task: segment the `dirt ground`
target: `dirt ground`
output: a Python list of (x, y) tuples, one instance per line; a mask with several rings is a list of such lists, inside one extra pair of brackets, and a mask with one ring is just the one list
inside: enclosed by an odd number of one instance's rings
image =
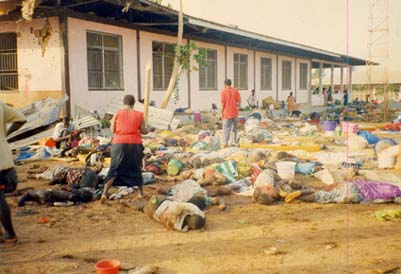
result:
[[(13, 208), (13, 220), (20, 241), (16, 246), (0, 247), (0, 273), (9, 274), (28, 274), (95, 273), (94, 263), (102, 259), (117, 259), (124, 263), (136, 266), (154, 265), (160, 267), (160, 273), (233, 273), (397, 273), (397, 268), (401, 267), (401, 222), (381, 222), (376, 220), (373, 215), (375, 211), (387, 208), (400, 208), (400, 205), (385, 204), (329, 205), (298, 203), (268, 206), (254, 205), (248, 197), (232, 197), (225, 199), (228, 206), (227, 211), (221, 211), (215, 207), (207, 208), (207, 226), (204, 231), (184, 233), (165, 230), (163, 226), (149, 219), (143, 214), (123, 206), (119, 201), (104, 206), (98, 202), (77, 206), (61, 208), (31, 205), (26, 207), (37, 210), (39, 214), (20, 217), (14, 215), (17, 198), (13, 197), (8, 199)], [(47, 188), (44, 182), (27, 181), (20, 184), (20, 188), (28, 187)], [(28, 165), (18, 167), (19, 178), (24, 181)], [(47, 224), (40, 224), (36, 221), (41, 217), (48, 217), (51, 222)], [(151, 189), (145, 188), (149, 196)]]

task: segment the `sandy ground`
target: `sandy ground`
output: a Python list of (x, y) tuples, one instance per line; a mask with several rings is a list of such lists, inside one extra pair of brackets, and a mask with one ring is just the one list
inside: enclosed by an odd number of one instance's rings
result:
[[(326, 205), (299, 203), (268, 206), (254, 205), (248, 198), (238, 197), (226, 198), (228, 209), (224, 212), (215, 207), (206, 210), (207, 226), (204, 231), (184, 233), (165, 230), (163, 226), (149, 219), (141, 213), (133, 211), (117, 202), (106, 205), (95, 202), (89, 204), (64, 208), (37, 206), (27, 206), (38, 211), (36, 215), (12, 218), (20, 241), (16, 246), (0, 247), (0, 273), (11, 274), (28, 274), (95, 273), (94, 265), (100, 259), (113, 258), (135, 266), (153, 265), (160, 267), (160, 273), (306, 273), (397, 273), (396, 271), (384, 272), (401, 266), (401, 222), (379, 222), (373, 217), (374, 211), (386, 208), (400, 208), (399, 205), (384, 204), (378, 205)], [(29, 181), (20, 184), (20, 188), (27, 187), (46, 188), (45, 182)], [(18, 168), (20, 179), (24, 180), (26, 176), (25, 172), (29, 164)], [(48, 217), (51, 222), (47, 224), (40, 224), (36, 221), (41, 217)], [(8, 198), (14, 212), (17, 198)]]

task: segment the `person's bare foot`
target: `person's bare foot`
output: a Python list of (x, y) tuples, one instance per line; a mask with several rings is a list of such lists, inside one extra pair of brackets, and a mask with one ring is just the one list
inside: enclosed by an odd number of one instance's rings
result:
[(144, 197), (144, 196), (143, 192), (139, 192), (138, 195), (138, 197), (141, 201)]
[(0, 245), (9, 245), (16, 244), (18, 241), (17, 237), (9, 238), (10, 237), (6, 237), (2, 236), (4, 237), (0, 237)]
[(102, 195), (100, 199), (100, 203), (103, 204), (105, 204), (107, 200), (107, 197), (104, 195)]

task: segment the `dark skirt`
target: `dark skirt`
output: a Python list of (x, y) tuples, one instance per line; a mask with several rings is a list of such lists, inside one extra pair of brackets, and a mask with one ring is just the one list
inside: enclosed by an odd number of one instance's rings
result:
[(118, 186), (126, 186), (130, 187), (143, 185), (142, 168), (142, 164), (143, 152), (144, 148), (142, 144), (113, 144), (111, 148), (111, 162), (110, 169), (105, 180), (106, 183), (110, 179), (115, 178), (113, 185)]

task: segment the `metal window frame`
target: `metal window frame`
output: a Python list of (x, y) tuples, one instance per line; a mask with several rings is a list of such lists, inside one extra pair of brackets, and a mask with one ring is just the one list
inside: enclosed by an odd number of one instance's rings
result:
[[(0, 92), (4, 93), (7, 92), (13, 92), (18, 91), (19, 87), (19, 83), (18, 64), (18, 38), (16, 33), (14, 32), (0, 32), (0, 35), (13, 35), (15, 39), (15, 49), (10, 49), (3, 51), (6, 53), (14, 53), (15, 51), (15, 70), (0, 71), (0, 75), (8, 75), (6, 74), (12, 75), (16, 77), (16, 80), (15, 87), (12, 88), (14, 89), (0, 89)], [(0, 51), (1, 53), (1, 49)]]
[[(308, 63), (304, 62), (300, 62), (299, 65), (300, 65), (299, 69), (300, 71), (300, 75), (299, 89), (302, 90), (308, 90)], [(303, 64), (305, 67), (305, 71), (304, 76), (302, 73), (302, 68)], [(305, 86), (302, 85), (302, 80), (304, 80), (305, 82)], [(305, 79), (302, 79), (302, 75), (304, 78)]]
[[(238, 78), (238, 85), (235, 87), (239, 90), (248, 90), (248, 54), (234, 53), (233, 57), (234, 61), (234, 84), (235, 82), (235, 66), (236, 62), (237, 62), (239, 66), (238, 69), (239, 73)], [(241, 66), (239, 65), (243, 64), (241, 61), (241, 57), (242, 57), (244, 56), (246, 57), (246, 61), (245, 63), (246, 67), (245, 72), (246, 70), (246, 78), (245, 85), (246, 86), (242, 87), (241, 76), (240, 78), (241, 72)], [(238, 61), (236, 60), (235, 56), (238, 56)]]
[[(282, 72), (282, 84), (281, 89), (284, 90), (289, 91), (287, 90), (292, 90), (292, 61), (290, 60), (282, 60), (281, 66)], [(291, 65), (289, 67), (290, 69), (289, 86), (290, 87), (284, 87), (284, 63), (287, 62)]]
[[(101, 90), (104, 91), (119, 91), (124, 90), (124, 81), (123, 58), (123, 35), (102, 32), (90, 30), (86, 30), (86, 35), (91, 34), (101, 35), (102, 41), (101, 51), (102, 53), (102, 87), (90, 87), (89, 84), (90, 83), (89, 78), (89, 59), (87, 64), (88, 80), (88, 90), (91, 91)], [(116, 88), (106, 87), (105, 74), (105, 50), (114, 50), (119, 53), (119, 70), (120, 86)], [(106, 36), (113, 37), (118, 39), (118, 49), (106, 47), (104, 45), (104, 37)], [(88, 42), (87, 43), (87, 53), (90, 48)], [(90, 47), (95, 48), (97, 47)]]
[[(273, 59), (270, 57), (261, 57), (260, 60), (260, 82), (260, 90), (267, 91), (265, 90), (269, 91), (273, 90), (273, 82), (272, 84), (273, 78)], [(262, 60), (270, 60), (270, 76), (269, 74), (270, 80), (270, 87), (264, 88), (262, 83), (263, 67)]]
[[(169, 80), (166, 80), (165, 77), (166, 74), (165, 69), (165, 63), (166, 49), (166, 45), (171, 45), (176, 46), (174, 45), (176, 44), (167, 42), (159, 41), (152, 41), (152, 65), (154, 60), (154, 54), (157, 53), (153, 51), (153, 44), (156, 43), (161, 44), (163, 47), (161, 58), (162, 60), (161, 66), (162, 76), (162, 87), (160, 88), (155, 88), (154, 83), (154, 69), (152, 69), (152, 82), (153, 90), (159, 91), (163, 91), (167, 90), (169, 82)], [(174, 54), (173, 57), (173, 64), (174, 62)], [(167, 78), (171, 78), (171, 76)]]
[(200, 78), (201, 68), (199, 68), (199, 90), (204, 91), (213, 91), (218, 90), (218, 50), (209, 48), (201, 48), (206, 50), (206, 56), (205, 60), (208, 65), (209, 60), (210, 62), (209, 55), (209, 51), (212, 51), (216, 53), (216, 59), (211, 61), (215, 62), (216, 69), (215, 70), (215, 86), (213, 87), (209, 87), (208, 84), (208, 80), (209, 80), (207, 75), (208, 75), (207, 65), (203, 68), (206, 68), (206, 75), (205, 79), (206, 83), (205, 88), (201, 88)]

